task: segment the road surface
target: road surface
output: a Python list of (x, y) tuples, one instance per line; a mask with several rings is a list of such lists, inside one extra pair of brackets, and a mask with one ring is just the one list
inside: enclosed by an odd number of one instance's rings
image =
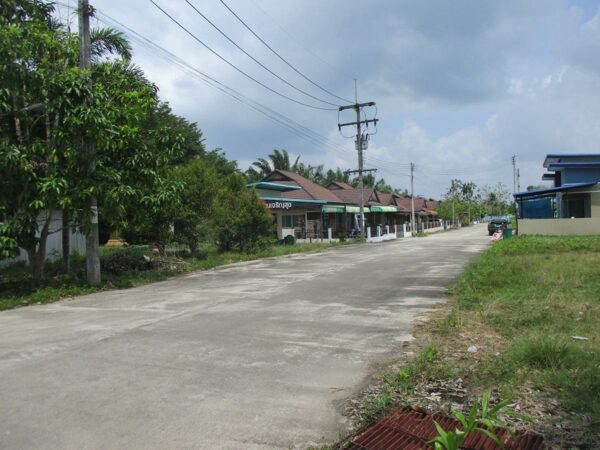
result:
[(163, 449), (167, 448), (260, 449), (306, 448), (310, 444), (336, 439), (349, 425), (338, 409), (343, 400), (353, 396), (377, 364), (393, 353), (410, 336), (413, 319), (444, 298), (445, 290), (467, 262), (490, 244), (484, 225), (420, 238), (334, 249), (327, 252), (261, 260), (193, 274), (137, 288), (93, 294), (53, 304), (28, 307), (0, 313), (0, 449)]

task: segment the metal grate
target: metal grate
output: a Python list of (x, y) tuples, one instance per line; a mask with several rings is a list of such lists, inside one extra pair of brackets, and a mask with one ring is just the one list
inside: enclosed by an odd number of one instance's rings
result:
[[(427, 442), (437, 435), (434, 422), (438, 422), (445, 430), (453, 430), (460, 426), (459, 422), (453, 418), (439, 414), (430, 414), (420, 411), (416, 411), (408, 407), (395, 410), (374, 424), (360, 431), (352, 441), (343, 450), (430, 450), (434, 447)], [(531, 433), (518, 433), (512, 438), (506, 430), (497, 427), (494, 431), (504, 445), (507, 450), (541, 450), (545, 447), (542, 435)], [(466, 450), (501, 450), (500, 446), (487, 436), (481, 433), (473, 433), (466, 438), (462, 448)]]

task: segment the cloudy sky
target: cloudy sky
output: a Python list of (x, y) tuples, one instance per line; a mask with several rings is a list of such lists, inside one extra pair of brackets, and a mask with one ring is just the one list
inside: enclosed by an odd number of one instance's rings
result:
[[(378, 168), (377, 175), (398, 188), (409, 187), (408, 164), (416, 163), (415, 194), (438, 197), (446, 191), (451, 178), (473, 181), (480, 185), (502, 182), (512, 190), (511, 155), (516, 155), (523, 189), (530, 184), (540, 185), (544, 155), (551, 152), (600, 152), (600, 2), (577, 0), (459, 0), (415, 1), (391, 0), (224, 0), (251, 28), (292, 65), (317, 84), (344, 99), (354, 100), (354, 78), (358, 80), (358, 101), (375, 101), (378, 107), (365, 110), (365, 117), (381, 119), (365, 155), (366, 167)], [(219, 0), (188, 0), (202, 13), (248, 53), (299, 90), (295, 90), (266, 71), (228, 41), (183, 0), (154, 0), (194, 35), (240, 69), (268, 87), (300, 102), (333, 110), (315, 109), (286, 100), (254, 82), (215, 56), (147, 0), (91, 0), (96, 8), (177, 56), (187, 67), (183, 68), (156, 49), (134, 42), (134, 60), (160, 88), (161, 97), (170, 103), (176, 113), (200, 124), (209, 149), (220, 147), (244, 169), (258, 157), (264, 157), (275, 148), (284, 148), (307, 164), (354, 169), (358, 163), (353, 140), (339, 135), (337, 108), (301, 93), (338, 105), (345, 103), (308, 82), (275, 56), (232, 15)], [(195, 68), (244, 95), (243, 103), (200, 80)], [(340, 116), (342, 122), (355, 120), (350, 111)], [(267, 107), (269, 118), (255, 110)]]

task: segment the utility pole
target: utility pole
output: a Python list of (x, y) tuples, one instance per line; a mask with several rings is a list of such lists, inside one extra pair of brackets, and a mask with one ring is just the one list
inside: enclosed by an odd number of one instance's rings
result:
[(411, 162), (410, 164), (411, 176), (411, 230), (411, 234), (413, 237), (416, 236), (415, 227), (416, 223), (415, 222), (415, 217), (414, 194), (414, 176), (415, 164)]
[[(364, 187), (361, 187), (361, 198), (362, 206), (360, 211), (361, 223), (360, 227), (361, 231), (361, 236), (364, 234), (362, 230), (365, 229), (364, 224)], [(362, 174), (366, 173), (375, 172), (378, 170), (376, 169), (364, 169), (363, 167), (362, 172), (359, 168), (359, 170), (348, 170), (343, 172), (346, 174), (352, 174), (357, 173), (360, 177), (361, 172)]]
[[(89, 207), (91, 214), (89, 231), (86, 236), (86, 262), (87, 282), (91, 285), (98, 285), (101, 281), (99, 253), (99, 237), (98, 222), (97, 199), (94, 193), (89, 200)], [(90, 72), (91, 67), (90, 38), (90, 18), (93, 14), (93, 9), (89, 4), (89, 0), (78, 0), (80, 52), (80, 69)], [(87, 158), (90, 172), (95, 171), (95, 164), (93, 144), (85, 136), (82, 143), (83, 151)], [(91, 74), (90, 78), (88, 82), (91, 83)]]
[(521, 191), (520, 178), (520, 170), (521, 169), (517, 168), (517, 192), (519, 192)]
[(518, 192), (517, 189), (517, 183), (516, 164), (516, 155), (513, 155), (511, 159), (512, 159), (513, 175), (513, 192)]
[(375, 102), (358, 103), (356, 82), (355, 78), (355, 103), (351, 105), (343, 106), (338, 107), (340, 112), (347, 109), (354, 109), (356, 113), (356, 121), (346, 123), (338, 124), (338, 128), (341, 132), (341, 128), (347, 126), (356, 126), (356, 148), (358, 152), (358, 162), (359, 188), (361, 192), (360, 210), (361, 222), (361, 234), (363, 238), (365, 238), (364, 215), (364, 205), (363, 160), (363, 146), (366, 146), (367, 140), (362, 136), (361, 127), (362, 123), (368, 126), (369, 123), (377, 124), (378, 119), (361, 120), (360, 116), (361, 108), (375, 106)]

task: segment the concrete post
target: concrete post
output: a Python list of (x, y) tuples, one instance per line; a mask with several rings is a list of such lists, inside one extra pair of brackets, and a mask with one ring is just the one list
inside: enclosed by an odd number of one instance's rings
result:
[(367, 227), (367, 238), (370, 239), (371, 237), (371, 227)]
[(332, 238), (332, 229), (330, 228), (328, 228), (328, 241), (331, 242)]

